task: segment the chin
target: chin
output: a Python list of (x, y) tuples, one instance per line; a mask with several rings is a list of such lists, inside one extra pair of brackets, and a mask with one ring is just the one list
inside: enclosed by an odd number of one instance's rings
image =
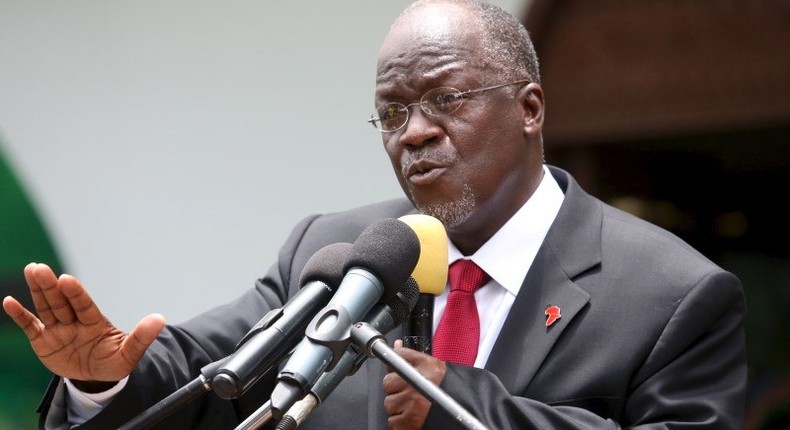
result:
[(412, 192), (411, 199), (415, 206), (423, 213), (435, 217), (444, 224), (445, 228), (451, 228), (460, 225), (470, 217), (476, 208), (476, 202), (474, 194), (468, 185), (464, 185), (461, 195), (457, 199), (446, 201), (438, 201), (422, 202), (415, 198)]

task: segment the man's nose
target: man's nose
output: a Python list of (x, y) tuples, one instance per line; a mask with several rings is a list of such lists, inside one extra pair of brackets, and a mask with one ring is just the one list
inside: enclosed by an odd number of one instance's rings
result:
[(424, 112), (418, 104), (409, 108), (411, 109), (408, 120), (399, 139), (400, 143), (405, 146), (422, 146), (439, 140), (444, 131), (436, 120), (437, 118)]

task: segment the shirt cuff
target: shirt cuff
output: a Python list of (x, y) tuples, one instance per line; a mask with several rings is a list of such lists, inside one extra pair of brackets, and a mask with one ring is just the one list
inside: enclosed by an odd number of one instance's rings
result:
[(67, 415), (69, 424), (74, 425), (82, 424), (92, 418), (111, 402), (114, 397), (124, 388), (128, 381), (129, 375), (121, 380), (113, 387), (105, 391), (97, 393), (87, 393), (80, 390), (67, 378), (63, 378), (67, 389)]

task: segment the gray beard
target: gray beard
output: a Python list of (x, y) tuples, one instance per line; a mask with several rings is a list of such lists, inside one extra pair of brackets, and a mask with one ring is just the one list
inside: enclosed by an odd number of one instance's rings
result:
[(473, 192), (469, 186), (465, 184), (460, 198), (454, 201), (437, 203), (428, 205), (418, 205), (417, 208), (425, 214), (435, 217), (444, 224), (445, 228), (449, 228), (454, 227), (467, 220), (472, 213), (475, 207), (475, 198)]

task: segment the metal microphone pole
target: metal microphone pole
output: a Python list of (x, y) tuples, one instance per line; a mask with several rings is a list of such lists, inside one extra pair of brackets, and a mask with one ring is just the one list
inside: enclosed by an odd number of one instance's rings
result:
[(202, 368), (201, 373), (198, 377), (149, 408), (139, 415), (130, 420), (121, 426), (118, 430), (141, 430), (148, 429), (163, 420), (176, 411), (190, 402), (200, 397), (212, 389), (211, 380), (217, 369), (221, 367), (226, 361), (228, 357), (216, 361)]
[(409, 363), (388, 346), (383, 335), (365, 322), (355, 323), (351, 330), (351, 338), (354, 344), (361, 350), (366, 352), (368, 356), (380, 359), (431, 401), (444, 409), (461, 424), (469, 430), (489, 430), (485, 426), (438, 386), (423, 376)]
[(267, 402), (254, 412), (238, 426), (234, 430), (251, 430), (258, 429), (272, 418), (271, 400), (268, 400)]

